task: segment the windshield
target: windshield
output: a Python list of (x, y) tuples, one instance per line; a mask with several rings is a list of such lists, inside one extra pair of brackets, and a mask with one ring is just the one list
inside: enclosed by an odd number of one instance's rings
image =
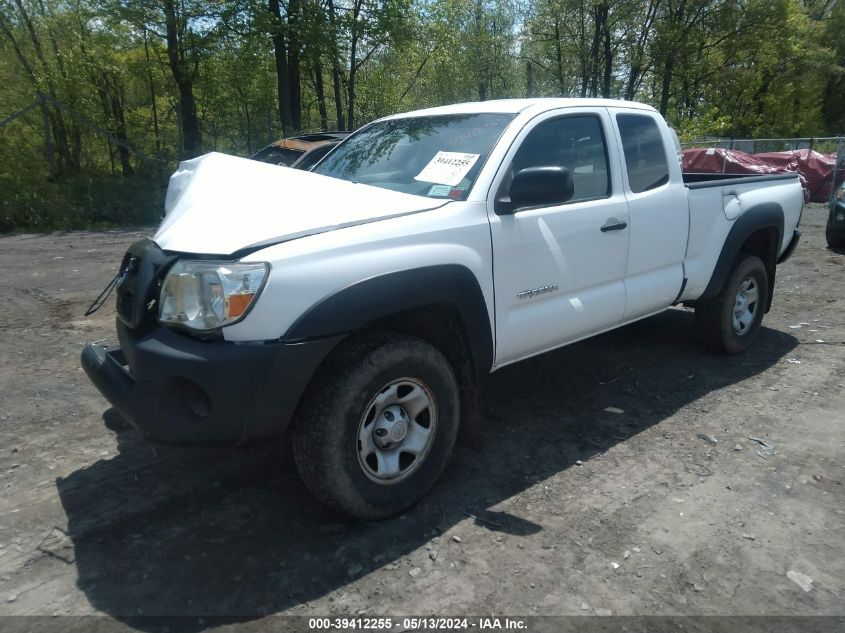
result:
[(483, 113), (472, 114), (414, 117), (377, 122), (354, 134), (313, 169), (316, 173), (341, 179), (421, 196), (464, 200), (491, 149), (514, 115)]

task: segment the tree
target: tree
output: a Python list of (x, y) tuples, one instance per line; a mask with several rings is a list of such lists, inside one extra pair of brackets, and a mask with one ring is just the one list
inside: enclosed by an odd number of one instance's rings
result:
[(845, 31), (845, 2), (840, 1), (835, 3), (825, 3), (825, 5), (833, 4), (827, 16), (827, 11), (820, 11), (817, 15), (819, 20), (828, 19), (822, 35), (825, 41), (832, 45), (833, 63), (828, 66), (826, 82), (823, 98), (823, 116), (825, 125), (829, 133), (845, 134), (845, 110), (842, 106), (845, 101), (845, 39), (843, 35)]
[(645, 101), (659, 108), (684, 137), (821, 135), (845, 132), (845, 38), (845, 4), (840, 0), (229, 0), (225, 2), (201, 0), (0, 0), (0, 123), (0, 226), (85, 226), (91, 223), (156, 217), (166, 174), (182, 159), (211, 149), (247, 155), (278, 136), (327, 128), (349, 129), (389, 113), (462, 101), (526, 96), (601, 96)]
[[(31, 87), (30, 95), (39, 101), (43, 118), (50, 131), (45, 143), (45, 156), (50, 166), (51, 179), (79, 173), (81, 145), (79, 127), (73, 122), (68, 122), (58, 104), (73, 104), (75, 95), (74, 82), (70, 80), (62, 51), (57, 42), (54, 17), (48, 14), (44, 4), (39, 0), (33, 5), (28, 6), (21, 0), (14, 0), (14, 6), (5, 0), (0, 6), (0, 31), (24, 70)], [(45, 52), (44, 37), (49, 41), (50, 49)]]

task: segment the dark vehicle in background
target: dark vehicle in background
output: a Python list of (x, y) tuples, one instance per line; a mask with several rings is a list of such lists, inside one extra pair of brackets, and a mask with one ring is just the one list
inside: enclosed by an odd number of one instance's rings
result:
[(325, 143), (312, 148), (302, 155), (290, 166), (295, 169), (309, 171), (325, 156), (342, 141), (337, 140)]
[(843, 182), (834, 194), (830, 204), (830, 210), (826, 228), (826, 239), (829, 247), (837, 249), (845, 248), (845, 182)]
[[(305, 170), (309, 169), (333, 147), (348, 136), (351, 132), (320, 132), (281, 139), (276, 141), (254, 154), (251, 159), (272, 164), (294, 167)], [(304, 159), (299, 165), (295, 165), (300, 159)], [(322, 153), (315, 151), (321, 149)]]

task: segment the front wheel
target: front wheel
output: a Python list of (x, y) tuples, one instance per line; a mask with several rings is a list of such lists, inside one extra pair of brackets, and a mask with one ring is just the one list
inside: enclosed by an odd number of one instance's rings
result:
[(341, 343), (318, 374), (305, 395), (293, 429), (293, 449), (298, 471), (309, 490), (324, 504), (347, 515), (368, 520), (384, 518), (402, 511), (417, 502), (434, 484), (444, 469), (454, 447), (459, 423), (459, 399), (457, 382), (450, 364), (437, 349), (420, 339), (387, 333), (367, 333)]
[(768, 300), (769, 282), (765, 266), (759, 257), (746, 253), (741, 253), (736, 262), (732, 271), (719, 294), (711, 300), (700, 302), (696, 308), (696, 322), (700, 337), (704, 346), (708, 351), (735, 354), (743, 352), (752, 345), (759, 331)]

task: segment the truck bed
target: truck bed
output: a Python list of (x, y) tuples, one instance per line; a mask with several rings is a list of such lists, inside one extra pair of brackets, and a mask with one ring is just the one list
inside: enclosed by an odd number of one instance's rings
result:
[(787, 180), (800, 177), (796, 172), (791, 172), (787, 173), (755, 175), (739, 174), (688, 173), (682, 173), (684, 185), (691, 189), (699, 189), (713, 187), (755, 183), (782, 180)]
[(797, 173), (754, 175), (716, 174), (684, 174), (682, 178), (688, 191), (689, 219), (689, 237), (685, 262), (685, 272), (688, 279), (682, 298), (686, 300), (696, 299), (704, 292), (715, 268), (718, 257), (733, 225), (747, 210), (772, 205), (782, 211), (782, 225), (780, 229), (778, 256), (785, 252), (793, 237), (793, 232), (799, 221), (804, 195)]

